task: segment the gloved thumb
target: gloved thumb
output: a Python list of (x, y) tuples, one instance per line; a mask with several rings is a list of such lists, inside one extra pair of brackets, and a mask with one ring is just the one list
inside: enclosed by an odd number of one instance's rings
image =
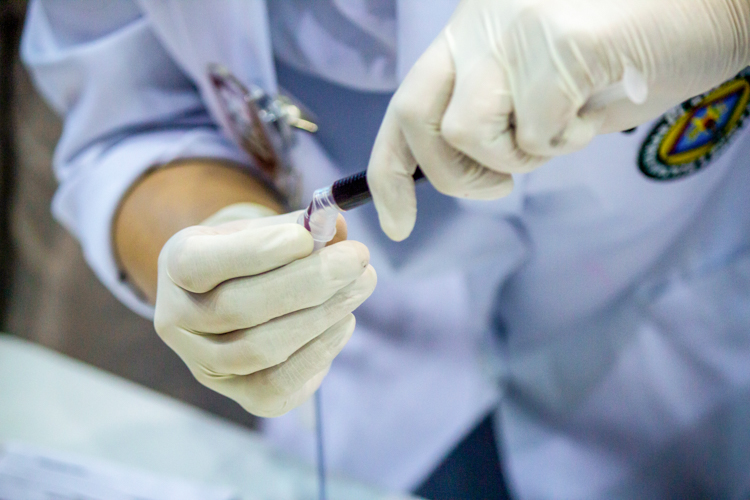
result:
[(418, 165), (409, 148), (397, 122), (389, 108), (385, 116), (374, 145), (367, 171), (367, 180), (378, 215), (381, 227), (387, 236), (395, 241), (401, 241), (407, 238), (413, 229), (416, 221), (417, 205), (414, 183), (412, 176)]

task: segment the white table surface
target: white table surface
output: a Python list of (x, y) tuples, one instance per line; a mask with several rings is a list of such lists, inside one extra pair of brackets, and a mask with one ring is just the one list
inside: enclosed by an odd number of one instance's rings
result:
[[(83, 363), (29, 342), (0, 333), (0, 441), (16, 441), (55, 451), (73, 453), (103, 460), (152, 473), (211, 485), (228, 486), (239, 492), (243, 499), (317, 499), (317, 483), (313, 469), (269, 448), (258, 434), (193, 407)], [(391, 500), (408, 497), (380, 492), (352, 481), (336, 477), (328, 479), (329, 499)]]

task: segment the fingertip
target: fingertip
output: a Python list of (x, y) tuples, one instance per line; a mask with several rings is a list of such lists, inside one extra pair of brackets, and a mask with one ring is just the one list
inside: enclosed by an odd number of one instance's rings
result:
[(382, 229), (387, 236), (392, 240), (398, 242), (405, 240), (412, 233), (416, 220), (416, 213), (412, 218), (407, 214), (403, 214), (400, 216), (394, 216), (391, 212), (384, 210), (378, 212), (379, 220)]
[(372, 289), (374, 290), (377, 284), (378, 278), (377, 273), (375, 269), (372, 265), (368, 265), (365, 272), (371, 276), (372, 284)]
[(323, 266), (321, 270), (325, 279), (334, 281), (340, 287), (345, 286), (360, 278), (369, 264), (370, 256), (369, 250), (367, 246), (357, 241), (347, 240), (324, 248), (319, 253)]
[(409, 175), (406, 180), (395, 182), (389, 186), (379, 189), (376, 196), (373, 190), (373, 199), (381, 228), (388, 237), (395, 241), (401, 241), (407, 238), (411, 233), (415, 224), (417, 211), (416, 195), (414, 187), (414, 182)]
[(356, 254), (362, 269), (365, 269), (369, 265), (370, 259), (370, 255), (369, 248), (364, 244), (360, 242), (351, 240), (347, 240), (346, 242), (341, 242), (351, 247)]
[(353, 313), (349, 313), (331, 328), (330, 330), (335, 330), (337, 333), (334, 340), (335, 344), (330, 347), (332, 357), (331, 361), (340, 353), (351, 338), (355, 330), (356, 324), (356, 319)]
[(401, 189), (401, 196), (389, 193), (381, 199), (375, 200), (375, 207), (378, 214), (380, 225), (385, 234), (391, 239), (395, 241), (401, 241), (407, 238), (412, 231), (416, 221), (416, 198), (412, 185), (411, 190)]
[(200, 256), (205, 253), (203, 242), (200, 233), (196, 234), (193, 227), (189, 227), (173, 235), (162, 250), (159, 260), (163, 262), (165, 275), (173, 284), (182, 289), (194, 293), (202, 293), (208, 291), (212, 288), (212, 284), (207, 281), (202, 269), (197, 269), (196, 262), (200, 260)]
[(377, 284), (377, 274), (372, 266), (368, 264), (365, 268), (363, 274), (357, 279), (356, 288), (358, 297), (361, 297), (361, 301), (363, 301), (373, 293)]
[(336, 222), (336, 232), (332, 240), (325, 245), (328, 246), (347, 240), (348, 234), (348, 229), (346, 221), (342, 214), (338, 214)]
[(305, 256), (312, 253), (314, 245), (314, 240), (310, 232), (306, 228), (299, 224), (295, 223), (288, 223), (283, 226), (288, 229), (291, 242), (299, 246), (299, 251), (304, 253)]

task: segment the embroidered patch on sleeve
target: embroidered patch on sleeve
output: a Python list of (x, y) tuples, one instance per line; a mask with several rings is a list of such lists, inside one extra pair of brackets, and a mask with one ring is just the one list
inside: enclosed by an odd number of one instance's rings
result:
[(641, 148), (638, 159), (639, 168), (647, 177), (657, 180), (670, 180), (683, 177), (698, 171), (723, 152), (737, 132), (741, 129), (750, 113), (750, 67), (733, 79), (706, 93), (691, 99), (667, 112), (657, 123), (648, 135)]

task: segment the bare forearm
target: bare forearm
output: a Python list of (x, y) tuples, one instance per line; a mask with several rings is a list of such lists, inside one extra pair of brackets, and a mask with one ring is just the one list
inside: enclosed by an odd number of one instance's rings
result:
[(283, 209), (270, 191), (261, 183), (231, 163), (208, 159), (190, 159), (171, 164), (145, 175), (129, 192), (123, 200), (114, 221), (113, 234), (115, 251), (120, 265), (131, 284), (141, 290), (153, 304), (156, 294), (158, 256), (163, 246), (170, 237), (183, 228), (198, 224), (222, 208), (235, 203), (250, 202), (266, 206), (280, 213)]

